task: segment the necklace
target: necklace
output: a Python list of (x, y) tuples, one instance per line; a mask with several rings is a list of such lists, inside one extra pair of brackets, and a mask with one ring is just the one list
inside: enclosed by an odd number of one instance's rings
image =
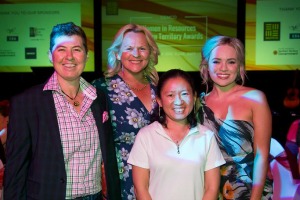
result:
[(141, 88), (136, 88), (131, 86), (126, 82), (124, 81), (127, 86), (132, 90), (138, 91), (142, 91), (145, 87), (146, 89), (146, 86), (149, 84), (143, 84), (145, 85)]
[(74, 101), (73, 104), (75, 107), (79, 106), (80, 105), (79, 101), (77, 101), (75, 100), (79, 92), (80, 86), (79, 86), (77, 91), (75, 97), (73, 98), (68, 95), (62, 90), (61, 90), (64, 95), (65, 95), (73, 101)]
[(180, 154), (180, 145), (185, 136), (187, 135), (190, 129), (189, 126), (188, 128), (182, 139), (180, 141), (175, 139), (175, 138), (168, 128), (167, 131), (168, 132), (170, 137), (172, 140), (176, 145), (177, 149), (177, 153)]

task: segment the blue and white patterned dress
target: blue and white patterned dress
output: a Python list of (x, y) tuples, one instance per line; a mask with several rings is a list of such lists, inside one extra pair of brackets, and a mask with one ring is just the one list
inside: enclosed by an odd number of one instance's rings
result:
[[(222, 200), (227, 200), (231, 199), (238, 200), (246, 200), (250, 199), (252, 187), (252, 181), (254, 161), (254, 151), (253, 146), (254, 128), (252, 123), (241, 120), (223, 120), (216, 118), (213, 111), (207, 106), (204, 98), (206, 94), (202, 93), (200, 96), (201, 108), (198, 112), (201, 123), (210, 129), (215, 132), (218, 144), (226, 163), (220, 167), (221, 174), (220, 195)], [(267, 176), (263, 193), (261, 200), (268, 200), (272, 199), (273, 189), (273, 180)]]
[(146, 125), (150, 123), (151, 116), (154, 112), (154, 109), (158, 109), (155, 97), (156, 87), (152, 84), (150, 84), (151, 90), (152, 108), (150, 112), (149, 112), (141, 101), (127, 85), (119, 75), (116, 75), (110, 78), (102, 78), (95, 80), (92, 84), (96, 87), (102, 89), (108, 95), (110, 115), (114, 132), (115, 143), (116, 147), (120, 179), (121, 179), (122, 199), (127, 200), (131, 200), (135, 199), (132, 177), (132, 173), (131, 166), (127, 162), (128, 158), (136, 136), (139, 130)]

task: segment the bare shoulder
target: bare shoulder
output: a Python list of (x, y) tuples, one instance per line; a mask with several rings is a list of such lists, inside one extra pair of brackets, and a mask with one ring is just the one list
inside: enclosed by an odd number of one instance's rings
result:
[(266, 97), (264, 93), (260, 90), (253, 88), (249, 87), (245, 87), (243, 86), (240, 91), (241, 92), (240, 94), (242, 98), (245, 98), (252, 101), (253, 102), (259, 103), (260, 104), (266, 102)]

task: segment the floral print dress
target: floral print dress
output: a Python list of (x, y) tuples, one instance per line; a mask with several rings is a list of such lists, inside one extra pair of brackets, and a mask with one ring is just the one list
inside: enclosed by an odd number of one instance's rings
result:
[[(221, 176), (220, 191), (219, 199), (230, 200), (228, 199), (243, 200), (250, 199), (252, 184), (254, 157), (253, 141), (254, 129), (253, 124), (249, 122), (241, 120), (223, 120), (215, 118), (213, 111), (206, 105), (204, 98), (205, 94), (203, 92), (200, 97), (201, 104), (201, 108), (199, 111), (199, 118), (201, 123), (216, 133), (216, 137), (221, 151), (226, 163), (220, 167)], [(263, 193), (263, 197), (260, 199), (267, 200), (272, 199), (273, 189), (273, 180), (267, 177)]]
[(114, 132), (115, 143), (118, 162), (119, 173), (121, 181), (121, 190), (123, 200), (131, 200), (136, 199), (135, 197), (132, 178), (132, 170), (131, 166), (127, 162), (128, 158), (136, 136), (139, 130), (146, 125), (150, 124), (151, 115), (154, 113), (154, 109), (158, 109), (155, 96), (156, 88), (153, 84), (150, 84), (151, 89), (152, 109), (150, 113), (141, 101), (127, 85), (124, 81), (118, 74), (110, 78), (102, 78), (95, 80), (92, 84), (96, 87), (104, 90), (108, 97), (109, 102), (110, 116)]

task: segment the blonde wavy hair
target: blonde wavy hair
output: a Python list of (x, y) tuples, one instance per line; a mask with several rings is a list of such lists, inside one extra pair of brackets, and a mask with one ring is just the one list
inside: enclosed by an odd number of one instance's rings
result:
[(211, 81), (208, 70), (208, 64), (209, 60), (212, 50), (219, 46), (226, 45), (228, 45), (234, 48), (236, 52), (237, 56), (237, 60), (239, 67), (239, 71), (238, 75), (236, 79), (236, 83), (240, 81), (242, 85), (245, 83), (246, 74), (245, 67), (245, 52), (243, 43), (238, 39), (236, 38), (225, 36), (214, 36), (207, 40), (201, 51), (202, 59), (200, 66), (200, 74), (202, 78), (202, 83), (206, 85), (208, 89), (208, 85), (210, 81), (211, 83)]
[(107, 50), (108, 54), (108, 58), (107, 71), (104, 72), (104, 76), (107, 77), (111, 77), (118, 73), (122, 68), (122, 65), (121, 60), (118, 60), (116, 55), (120, 55), (122, 54), (121, 50), (121, 46), (124, 38), (124, 35), (129, 32), (140, 33), (144, 33), (150, 49), (150, 55), (149, 62), (147, 66), (144, 70), (144, 76), (148, 78), (152, 81), (153, 84), (157, 85), (159, 77), (157, 72), (155, 68), (155, 66), (158, 62), (158, 57), (160, 53), (159, 49), (153, 37), (151, 32), (145, 27), (137, 24), (127, 24), (119, 29), (119, 30), (115, 36), (114, 40), (112, 44)]

